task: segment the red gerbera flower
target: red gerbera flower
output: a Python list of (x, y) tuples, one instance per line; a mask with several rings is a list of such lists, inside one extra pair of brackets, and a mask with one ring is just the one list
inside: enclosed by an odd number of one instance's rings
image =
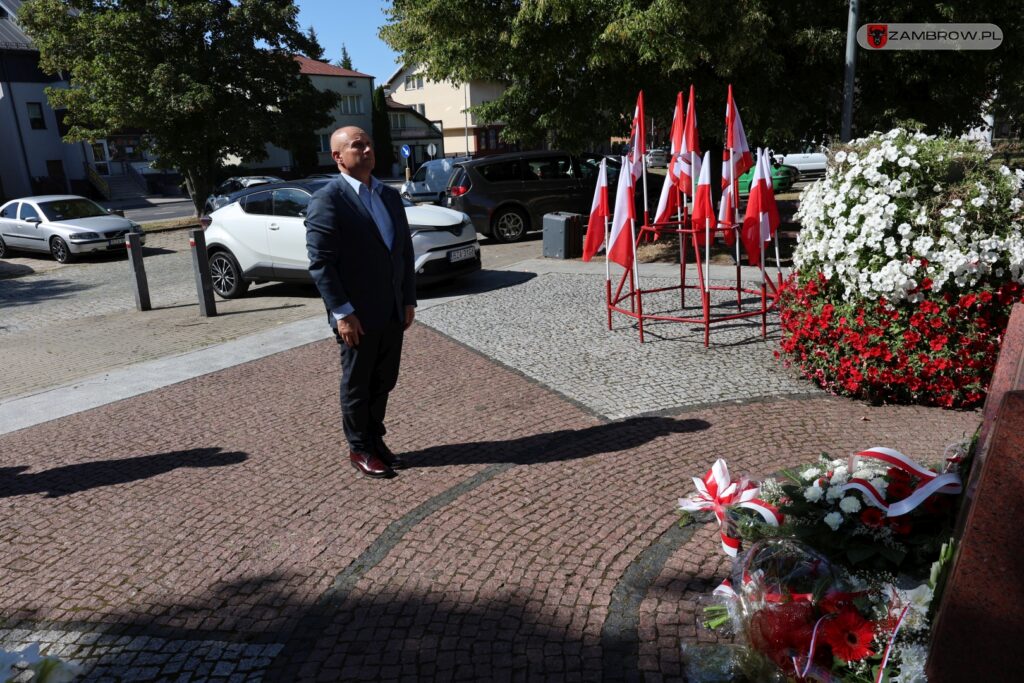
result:
[(823, 623), (820, 632), (823, 639), (831, 648), (834, 655), (847, 662), (858, 661), (874, 654), (871, 645), (874, 638), (874, 622), (865, 619), (853, 609), (841, 612), (834, 618)]
[(873, 507), (867, 507), (862, 512), (860, 516), (861, 522), (866, 526), (875, 528), (883, 526), (885, 523), (885, 516), (883, 512), (877, 508)]

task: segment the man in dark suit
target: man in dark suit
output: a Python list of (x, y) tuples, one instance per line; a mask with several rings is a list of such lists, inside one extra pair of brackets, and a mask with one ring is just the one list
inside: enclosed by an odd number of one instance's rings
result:
[(351, 465), (366, 476), (378, 478), (392, 477), (405, 463), (384, 445), (384, 421), (389, 393), (397, 383), (404, 331), (414, 322), (415, 310), (414, 252), (408, 223), (399, 193), (371, 175), (375, 162), (372, 139), (357, 126), (336, 129), (331, 139), (332, 156), (342, 173), (312, 196), (305, 221), (310, 273), (321, 294), (341, 350), (341, 375), (340, 398), (343, 425)]

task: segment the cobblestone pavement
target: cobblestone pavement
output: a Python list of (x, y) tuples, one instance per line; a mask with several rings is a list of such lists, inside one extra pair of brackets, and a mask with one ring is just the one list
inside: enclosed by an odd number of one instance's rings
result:
[[(722, 323), (712, 327), (710, 348), (704, 348), (702, 326), (663, 322), (646, 325), (646, 342), (641, 345), (632, 319), (616, 313), (610, 333), (604, 311), (604, 281), (599, 275), (547, 273), (514, 288), (501, 289), (433, 308), (420, 315), (425, 323), (612, 419), (683, 406), (815, 392), (814, 387), (772, 359), (778, 340), (777, 314), (769, 314), (768, 339), (762, 341), (760, 317)], [(679, 291), (644, 296), (644, 312), (674, 313), (679, 307)], [(713, 292), (713, 316), (735, 313), (735, 293)], [(678, 284), (678, 279), (648, 278), (642, 282), (645, 290)], [(700, 316), (695, 293), (690, 291), (686, 316)], [(760, 306), (759, 299), (745, 294), (744, 306), (748, 311)], [(509, 311), (520, 313), (513, 320)]]
[[(640, 346), (629, 329), (603, 332), (600, 317), (583, 310), (601, 289), (593, 276), (546, 275), (506, 288), (425, 310), (421, 318), (454, 338), (417, 324), (408, 334), (402, 376), (389, 410), (389, 444), (414, 466), (387, 482), (359, 478), (344, 460), (336, 397), (337, 349), (332, 341), (317, 342), (0, 437), (0, 568), (0, 642), (9, 647), (35, 641), (83, 667), (85, 680), (627, 680), (680, 678), (680, 642), (711, 638), (697, 628), (698, 598), (724, 576), (726, 568), (709, 524), (678, 528), (674, 507), (715, 457), (727, 457), (734, 471), (759, 476), (812, 459), (823, 450), (838, 454), (881, 443), (925, 460), (978, 425), (978, 415), (919, 408), (871, 407), (815, 393), (777, 368), (762, 343), (740, 339), (707, 353), (687, 338)], [(731, 357), (774, 388), (732, 395), (700, 383), (652, 388), (664, 403), (606, 398), (646, 393), (647, 376), (576, 374), (579, 383), (602, 377), (603, 394), (573, 390), (559, 365), (581, 356), (592, 373), (599, 353), (608, 364), (634, 370), (637, 355), (667, 371), (693, 356), (714, 364), (721, 380)], [(545, 325), (556, 313), (529, 308), (545, 296), (569, 297), (563, 327)], [(534, 315), (515, 330), (489, 312), (518, 309)], [(464, 331), (471, 316), (503, 346)]]

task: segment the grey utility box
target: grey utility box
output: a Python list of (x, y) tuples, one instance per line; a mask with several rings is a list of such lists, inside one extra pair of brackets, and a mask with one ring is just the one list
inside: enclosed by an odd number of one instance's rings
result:
[(582, 256), (583, 236), (583, 217), (579, 214), (563, 212), (556, 212), (543, 215), (543, 254), (544, 258), (567, 259), (576, 258)]

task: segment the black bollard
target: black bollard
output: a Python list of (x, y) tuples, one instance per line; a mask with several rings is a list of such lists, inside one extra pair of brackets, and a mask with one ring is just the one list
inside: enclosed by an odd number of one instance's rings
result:
[(208, 256), (205, 243), (205, 236), (202, 228), (189, 230), (191, 251), (200, 310), (200, 314), (204, 317), (211, 317), (217, 315), (211, 276), (210, 273)]
[(137, 310), (142, 311), (147, 311), (151, 309), (151, 305), (147, 279), (144, 266), (140, 235), (136, 233), (126, 233), (125, 240), (129, 262), (132, 270), (132, 284)]

